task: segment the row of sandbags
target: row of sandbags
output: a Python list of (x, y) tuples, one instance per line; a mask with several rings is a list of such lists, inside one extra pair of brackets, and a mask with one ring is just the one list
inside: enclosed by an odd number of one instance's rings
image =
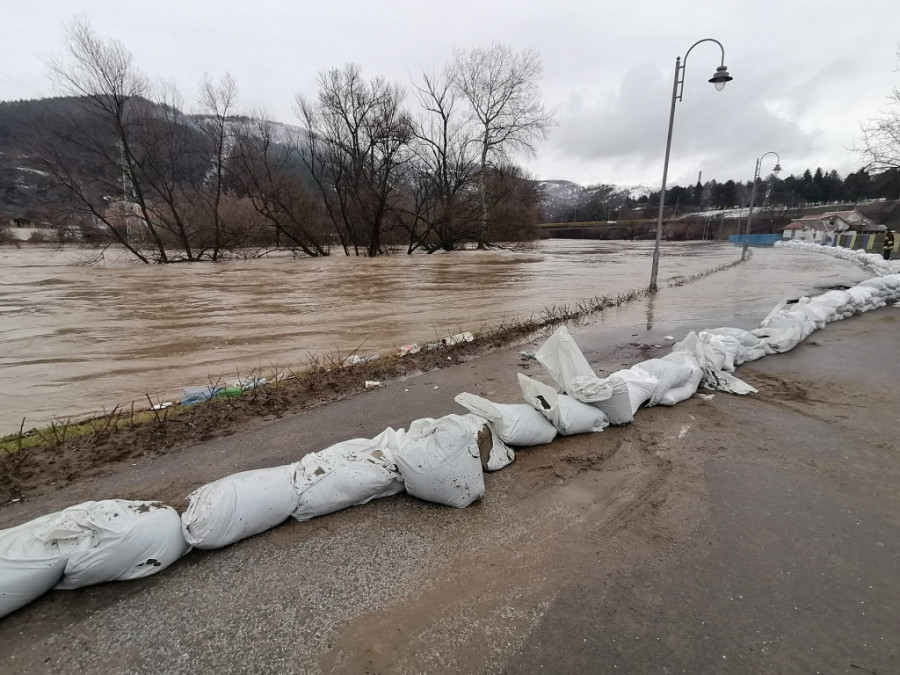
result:
[(674, 405), (692, 396), (699, 386), (741, 394), (756, 391), (733, 375), (737, 365), (789, 350), (824, 324), (900, 299), (900, 274), (873, 278), (845, 291), (834, 291), (776, 307), (753, 332), (729, 327), (690, 333), (662, 358), (650, 359), (603, 377), (597, 376), (564, 325), (548, 338), (535, 355), (555, 386), (518, 374), (523, 403), (496, 403), (466, 392), (454, 399), (469, 413), (415, 421), (406, 429), (387, 429), (373, 439), (351, 439), (303, 457), (300, 461), (283, 466), (242, 472), (205, 484), (190, 494), (184, 514), (157, 503), (116, 500), (87, 502), (0, 532), (0, 618), (53, 588), (74, 588), (107, 581), (137, 579), (163, 570), (192, 548), (216, 549), (264, 531), (292, 517), (303, 521), (404, 491), (431, 502), (462, 508), (482, 497), (485, 490), (483, 472), (500, 470), (515, 460), (515, 450), (551, 443), (557, 435), (593, 433), (612, 425), (629, 424), (642, 406)]
[(869, 252), (864, 249), (851, 249), (846, 247), (817, 244), (792, 240), (775, 242), (775, 247), (782, 247), (810, 251), (849, 261), (862, 266), (877, 276), (886, 276), (900, 271), (900, 263), (884, 260), (883, 256)]

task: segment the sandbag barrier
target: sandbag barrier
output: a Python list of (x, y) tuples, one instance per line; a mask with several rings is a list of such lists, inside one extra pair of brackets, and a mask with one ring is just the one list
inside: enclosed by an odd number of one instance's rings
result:
[(826, 245), (790, 240), (774, 242), (776, 247), (780, 247), (810, 251), (849, 261), (861, 266), (879, 277), (894, 274), (900, 272), (900, 261), (890, 261), (884, 260), (882, 255), (870, 253), (864, 249), (850, 249), (845, 247)]
[[(728, 327), (690, 333), (662, 358), (650, 359), (602, 378), (596, 375), (565, 326), (558, 328), (534, 354), (556, 387), (519, 374), (518, 379), (525, 403), (500, 404), (465, 392), (455, 398), (468, 414), (412, 421), (407, 429), (387, 429), (373, 439), (351, 439), (307, 455), (293, 464), (238, 473), (201, 486), (188, 496), (188, 507), (180, 516), (173, 508), (155, 502), (117, 500), (89, 501), (0, 532), (0, 618), (54, 589), (71, 589), (93, 584), (146, 577), (166, 569), (193, 548), (219, 549), (273, 527), (289, 519), (306, 520), (404, 491), (418, 498), (462, 509), (485, 495), (484, 471), (500, 470), (514, 461), (516, 450), (551, 443), (557, 436), (600, 432), (608, 425), (628, 424), (644, 406), (674, 405), (692, 396), (699, 387), (741, 394), (757, 391), (733, 374), (740, 364), (789, 350), (829, 323), (900, 300), (900, 274), (882, 274), (848, 288), (777, 305), (752, 332)], [(865, 264), (877, 267), (868, 256)]]

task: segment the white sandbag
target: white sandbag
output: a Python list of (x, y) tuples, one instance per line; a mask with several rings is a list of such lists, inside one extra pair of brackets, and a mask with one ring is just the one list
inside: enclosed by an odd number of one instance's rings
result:
[(503, 442), (514, 447), (528, 447), (550, 443), (556, 436), (556, 428), (529, 404), (496, 404), (482, 397), (467, 393), (460, 393), (454, 400), (472, 413), (490, 421)]
[(113, 500), (89, 501), (63, 510), (36, 531), (35, 536), (48, 545), (56, 544), (69, 550), (63, 578), (55, 587), (59, 589), (73, 589), (100, 583), (138, 579), (152, 575), (165, 569), (191, 550), (182, 534), (180, 517), (175, 509), (156, 502)]
[(738, 366), (744, 363), (757, 360), (768, 354), (774, 353), (763, 340), (749, 331), (741, 329), (726, 327), (715, 328), (704, 332), (714, 335), (727, 336), (735, 338), (739, 344), (739, 348), (734, 358), (734, 365)]
[(0, 618), (29, 603), (53, 588), (63, 576), (69, 551), (75, 545), (71, 542), (45, 542), (35, 536), (35, 533), (47, 524), (54, 521), (58, 514), (53, 513), (12, 528), (0, 530)]
[(519, 373), (517, 378), (525, 401), (543, 415), (556, 429), (563, 436), (602, 431), (609, 424), (605, 414), (597, 408), (564, 394), (558, 394), (552, 387)]
[[(515, 451), (502, 441), (491, 422), (473, 413), (461, 416), (475, 435), (479, 448), (479, 453), (481, 457), (483, 470), (490, 472), (498, 471), (512, 463), (515, 459)], [(487, 446), (486, 453), (483, 448), (483, 444)]]
[[(649, 374), (657, 380), (656, 388), (647, 403), (648, 407), (658, 405), (670, 390), (679, 388), (690, 381), (694, 370), (688, 364), (662, 359), (651, 359), (636, 364), (632, 368), (638, 367)], [(700, 370), (698, 365), (696, 371)]]
[(796, 303), (786, 306), (785, 310), (790, 313), (802, 316), (808, 319), (814, 324), (817, 329), (822, 329), (829, 321), (834, 310), (826, 305), (818, 302), (814, 299), (806, 297), (801, 297)]
[(393, 495), (403, 491), (404, 484), (395, 462), (395, 455), (404, 434), (389, 428), (373, 439), (353, 439), (336, 444), (318, 452), (308, 454), (294, 465), (293, 484), (298, 496), (297, 505), (290, 515), (294, 518), (303, 521), (357, 505), (362, 505), (374, 499)]
[(200, 487), (189, 495), (189, 505), (182, 517), (182, 529), (186, 540), (193, 546), (203, 549), (219, 548), (264, 531), (286, 520), (297, 506), (298, 496), (293, 485), (294, 465), (286, 465), (278, 467), (248, 471), (231, 475)]
[(614, 425), (627, 424), (633, 421), (626, 383), (618, 378), (600, 378), (595, 374), (565, 326), (560, 326), (535, 354), (536, 358), (546, 369), (561, 391), (573, 397), (580, 402), (587, 403), (601, 410), (607, 417), (609, 423)]
[(673, 352), (664, 356), (661, 360), (678, 364), (689, 369), (690, 373), (688, 380), (678, 386), (671, 387), (658, 401), (658, 405), (673, 406), (691, 397), (697, 390), (703, 377), (703, 371), (696, 357), (686, 352)]
[(548, 372), (563, 393), (574, 395), (572, 390), (571, 383), (574, 378), (594, 378), (595, 374), (564, 324), (558, 328), (541, 346), (535, 354), (535, 358)]
[(718, 364), (722, 363), (722, 355), (713, 348), (708, 340), (701, 340), (696, 333), (690, 332), (682, 341), (673, 345), (673, 352), (685, 352), (693, 356), (697, 361), (703, 373), (701, 384), (710, 389), (725, 391), (741, 395), (756, 392), (756, 389), (731, 374), (720, 369)]
[(606, 378), (592, 377), (575, 377), (572, 381), (573, 397), (582, 402), (590, 404), (602, 411), (611, 425), (616, 425), (630, 424), (633, 420), (633, 413), (629, 389), (625, 381), (621, 378), (613, 376)]
[(657, 388), (658, 380), (648, 372), (639, 367), (631, 367), (633, 368), (620, 370), (612, 374), (612, 377), (617, 377), (625, 382), (627, 387), (632, 415), (633, 416), (643, 404), (650, 400)]
[(400, 444), (396, 459), (399, 470), (404, 480), (407, 492), (421, 499), (459, 508), (464, 508), (483, 496), (485, 488), (481, 461), (475, 436), (467, 422), (457, 415), (449, 415), (439, 419), (423, 419), (412, 422)]

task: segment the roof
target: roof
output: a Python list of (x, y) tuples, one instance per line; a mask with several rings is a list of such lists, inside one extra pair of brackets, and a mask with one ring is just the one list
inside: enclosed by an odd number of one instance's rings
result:
[(827, 229), (823, 222), (817, 218), (814, 219), (810, 218), (802, 218), (792, 222), (783, 229), (788, 230), (801, 230), (805, 228), (820, 229)]

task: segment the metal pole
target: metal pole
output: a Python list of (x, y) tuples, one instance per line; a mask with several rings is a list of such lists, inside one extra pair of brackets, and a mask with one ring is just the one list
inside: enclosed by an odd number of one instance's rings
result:
[(681, 59), (677, 56), (675, 66), (672, 96), (665, 155), (656, 232), (655, 245), (653, 254), (651, 276), (649, 291), (655, 294), (658, 290), (657, 281), (663, 216), (664, 210), (666, 184), (672, 137), (674, 118), (681, 65)]
[(756, 162), (754, 175), (749, 204), (749, 207), (742, 250), (741, 260), (745, 261), (749, 243), (749, 235), (757, 184), (761, 162), (761, 158), (758, 158)]

